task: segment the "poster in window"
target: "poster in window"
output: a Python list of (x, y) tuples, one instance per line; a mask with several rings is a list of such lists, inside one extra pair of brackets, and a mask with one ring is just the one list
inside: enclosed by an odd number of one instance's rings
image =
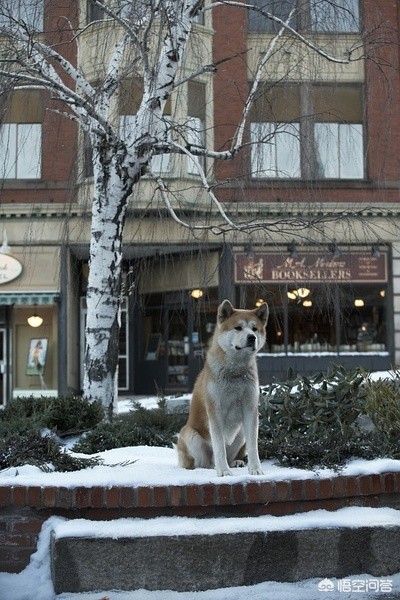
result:
[(48, 346), (48, 338), (35, 338), (30, 340), (29, 347), (27, 363), (26, 375), (30, 376), (37, 375), (42, 376), (43, 374), (46, 363)]

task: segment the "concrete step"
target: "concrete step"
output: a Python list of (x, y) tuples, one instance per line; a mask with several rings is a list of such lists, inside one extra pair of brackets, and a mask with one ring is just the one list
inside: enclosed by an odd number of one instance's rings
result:
[(233, 586), (250, 585), (267, 581), (293, 582), (311, 578), (341, 578), (364, 573), (377, 577), (389, 576), (400, 571), (400, 554), (398, 550), (400, 535), (400, 519), (397, 511), (391, 510), (394, 519), (374, 519), (372, 509), (353, 509), (338, 511), (365, 510), (365, 522), (369, 521), (369, 525), (359, 523), (340, 525), (325, 511), (313, 511), (314, 516), (307, 520), (307, 515), (296, 515), (289, 517), (263, 517), (202, 519), (178, 517), (161, 517), (149, 520), (135, 519), (120, 519), (100, 523), (81, 519), (63, 522), (56, 526), (52, 534), (51, 552), (53, 581), (56, 593), (104, 590), (134, 590), (143, 588), (149, 590), (199, 591)]

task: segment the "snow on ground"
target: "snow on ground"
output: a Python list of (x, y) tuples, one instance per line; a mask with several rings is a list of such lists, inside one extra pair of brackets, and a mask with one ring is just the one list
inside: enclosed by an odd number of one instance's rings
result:
[[(203, 600), (320, 600), (327, 597), (331, 600), (345, 600), (359, 598), (400, 598), (400, 574), (390, 577), (378, 578), (363, 574), (340, 580), (332, 580), (333, 590), (328, 592), (319, 590), (320, 579), (310, 580), (292, 584), (269, 582), (251, 586), (199, 592), (150, 591), (140, 590), (134, 592), (102, 591), (91, 593), (55, 595), (51, 580), (49, 546), (50, 533), (53, 528), (61, 536), (67, 529), (81, 533), (87, 529), (97, 536), (105, 536), (112, 528), (113, 536), (117, 538), (122, 526), (124, 536), (132, 524), (133, 520), (94, 523), (81, 520), (74, 524), (59, 517), (51, 517), (45, 523), (39, 537), (38, 548), (27, 568), (20, 574), (0, 573), (0, 600)], [(176, 485), (214, 483), (221, 482), (213, 470), (200, 469), (187, 471), (178, 467), (175, 450), (171, 448), (133, 447), (112, 450), (98, 454), (105, 463), (94, 468), (70, 473), (45, 473), (36, 467), (28, 465), (0, 471), (0, 485), (83, 486), (106, 485)], [(400, 524), (400, 512), (387, 508), (346, 508), (335, 512), (317, 511), (292, 516), (201, 520), (201, 533), (225, 530), (254, 529), (256, 523), (265, 529), (324, 527)], [(324, 478), (332, 476), (333, 472), (327, 469), (313, 472), (276, 466), (272, 461), (264, 461), (263, 468), (265, 474), (261, 477), (249, 476), (246, 469), (233, 469), (233, 476), (224, 478), (224, 483), (242, 482), (252, 480), (266, 480), (270, 481), (319, 477)], [(199, 522), (194, 519), (179, 517), (161, 517), (150, 521), (135, 520), (135, 531), (142, 529), (146, 535), (163, 531), (166, 525), (182, 532), (199, 531)], [(367, 461), (354, 459), (340, 473), (346, 475), (374, 474), (389, 471), (400, 471), (400, 461), (385, 459)], [(364, 593), (344, 591), (357, 580), (364, 581)], [(151, 408), (157, 405), (158, 397), (138, 399), (142, 405)], [(131, 410), (132, 400), (127, 399), (120, 403), (120, 412)], [(390, 372), (373, 374), (374, 380), (394, 377)], [(385, 584), (395, 596), (379, 588), (379, 595), (371, 590)], [(178, 400), (190, 401), (189, 396)]]
[[(30, 465), (9, 468), (0, 472), (0, 485), (59, 486), (70, 488), (78, 486), (150, 486), (204, 484), (221, 482), (214, 469), (205, 469), (185, 470), (178, 466), (176, 452), (173, 448), (138, 446), (108, 450), (95, 454), (105, 462), (93, 468), (70, 472), (44, 472), (38, 467)], [(332, 470), (324, 469), (313, 471), (279, 466), (271, 460), (262, 461), (263, 476), (250, 476), (245, 468), (232, 468), (233, 475), (223, 479), (223, 483), (234, 483), (250, 481), (271, 481), (313, 478), (328, 478), (335, 474)], [(340, 471), (340, 475), (354, 475), (377, 474), (391, 471), (400, 472), (400, 461), (383, 458), (369, 461), (354, 458)], [(88, 456), (80, 453), (76, 456)]]
[[(210, 590), (203, 592), (148, 591), (138, 590), (133, 592), (111, 591), (99, 591), (95, 593), (65, 593), (56, 596), (51, 582), (49, 546), (50, 532), (55, 529), (56, 536), (89, 534), (101, 537), (111, 534), (116, 538), (135, 532), (144, 535), (165, 533), (166, 529), (181, 534), (206, 533), (210, 534), (222, 531), (270, 530), (345, 526), (356, 527), (380, 525), (390, 526), (400, 524), (400, 512), (393, 509), (387, 508), (374, 509), (370, 508), (351, 507), (332, 512), (322, 510), (306, 513), (281, 517), (268, 516), (243, 518), (199, 520), (182, 517), (161, 517), (153, 520), (131, 519), (102, 522), (89, 522), (84, 520), (68, 521), (61, 517), (51, 517), (45, 522), (39, 537), (38, 548), (29, 565), (21, 574), (0, 573), (0, 600), (106, 600), (164, 600), (320, 600), (326, 596), (331, 600), (346, 600), (352, 598), (368, 598), (377, 597), (374, 592), (379, 589), (379, 597), (389, 597), (389, 592), (400, 593), (400, 574), (382, 577), (373, 577), (367, 574), (353, 576), (340, 580), (335, 579), (329, 580), (334, 589), (327, 594), (318, 588), (322, 580), (316, 579), (293, 583), (268, 582), (251, 586)], [(364, 586), (364, 592), (345, 592), (361, 581)]]

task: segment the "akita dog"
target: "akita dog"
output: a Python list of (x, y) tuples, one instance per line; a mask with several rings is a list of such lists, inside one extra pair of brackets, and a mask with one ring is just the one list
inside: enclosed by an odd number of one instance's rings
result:
[(180, 466), (188, 469), (215, 467), (218, 476), (232, 475), (229, 467), (244, 465), (243, 459), (248, 455), (248, 468), (250, 475), (262, 475), (258, 451), (258, 411), (259, 385), (256, 354), (265, 343), (266, 328), (269, 312), (266, 302), (254, 310), (234, 309), (230, 301), (226, 300), (218, 307), (216, 330), (211, 341), (204, 367), (198, 376), (194, 387), (188, 420), (179, 433), (177, 445)]

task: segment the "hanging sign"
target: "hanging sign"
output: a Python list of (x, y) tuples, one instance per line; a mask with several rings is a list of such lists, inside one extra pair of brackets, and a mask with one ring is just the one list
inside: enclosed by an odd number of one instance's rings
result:
[(19, 260), (9, 255), (0, 253), (0, 285), (10, 282), (19, 277), (22, 272), (22, 265)]
[(335, 282), (348, 283), (352, 282), (367, 283), (373, 282), (378, 283), (384, 283), (388, 281), (387, 254), (382, 252), (379, 257), (374, 257), (365, 252), (358, 252), (342, 254), (336, 258), (310, 252), (295, 258), (285, 256), (281, 254), (257, 254), (249, 258), (246, 254), (236, 254), (235, 281), (241, 283), (247, 282), (274, 283), (288, 283), (305, 282), (314, 283)]

